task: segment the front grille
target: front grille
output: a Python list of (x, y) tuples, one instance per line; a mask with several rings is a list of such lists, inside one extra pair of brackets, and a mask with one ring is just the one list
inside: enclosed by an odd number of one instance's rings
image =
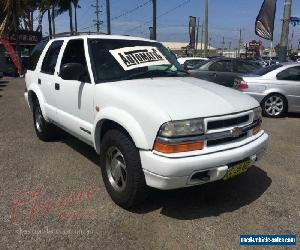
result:
[(224, 120), (209, 121), (207, 124), (207, 130), (220, 129), (228, 127), (236, 126), (246, 122), (249, 121), (249, 115), (243, 115), (245, 116), (235, 117), (237, 118), (232, 118)]
[(244, 133), (243, 133), (238, 137), (229, 137), (221, 139), (213, 140), (211, 140), (207, 141), (207, 147), (216, 146), (220, 145), (221, 144), (227, 143), (239, 140), (240, 139), (246, 138), (247, 136), (247, 132)]

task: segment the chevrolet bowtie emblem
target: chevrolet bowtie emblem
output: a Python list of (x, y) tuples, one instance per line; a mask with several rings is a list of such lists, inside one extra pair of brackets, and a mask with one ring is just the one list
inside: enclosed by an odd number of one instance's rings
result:
[(239, 137), (242, 133), (242, 129), (238, 127), (236, 127), (232, 129), (231, 132), (232, 137)]

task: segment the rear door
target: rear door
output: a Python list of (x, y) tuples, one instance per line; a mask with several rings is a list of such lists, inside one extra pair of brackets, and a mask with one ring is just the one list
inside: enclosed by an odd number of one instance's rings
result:
[(44, 57), (42, 63), (38, 79), (38, 84), (39, 84), (45, 99), (45, 108), (47, 115), (47, 117), (54, 121), (57, 121), (56, 110), (56, 104), (55, 81), (55, 68), (57, 63), (57, 59), (60, 52), (63, 44), (63, 40), (55, 40), (50, 44)]
[(288, 100), (289, 110), (290, 111), (299, 112), (300, 110), (300, 66), (294, 66), (296, 67), (291, 67), (281, 72), (276, 76), (277, 78), (276, 85), (280, 88), (282, 88)]
[(221, 59), (223, 60), (219, 60), (213, 63), (209, 66), (209, 70), (207, 73), (210, 79), (210, 81), (226, 86), (232, 87), (233, 85), (233, 80), (232, 82), (233, 76), (233, 64), (231, 59)]

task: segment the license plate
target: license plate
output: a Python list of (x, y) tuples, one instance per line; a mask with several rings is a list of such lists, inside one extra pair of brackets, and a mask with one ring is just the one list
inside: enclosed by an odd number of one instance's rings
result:
[(223, 180), (227, 180), (239, 175), (247, 171), (251, 164), (251, 162), (250, 160), (246, 160), (246, 161), (241, 162), (234, 165), (228, 169), (224, 177), (223, 176)]

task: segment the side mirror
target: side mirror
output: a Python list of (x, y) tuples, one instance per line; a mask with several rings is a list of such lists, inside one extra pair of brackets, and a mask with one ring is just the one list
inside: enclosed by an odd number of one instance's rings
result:
[(76, 80), (81, 81), (86, 72), (86, 70), (81, 64), (77, 63), (68, 63), (63, 65), (62, 64), (60, 71), (60, 77), (65, 80)]

